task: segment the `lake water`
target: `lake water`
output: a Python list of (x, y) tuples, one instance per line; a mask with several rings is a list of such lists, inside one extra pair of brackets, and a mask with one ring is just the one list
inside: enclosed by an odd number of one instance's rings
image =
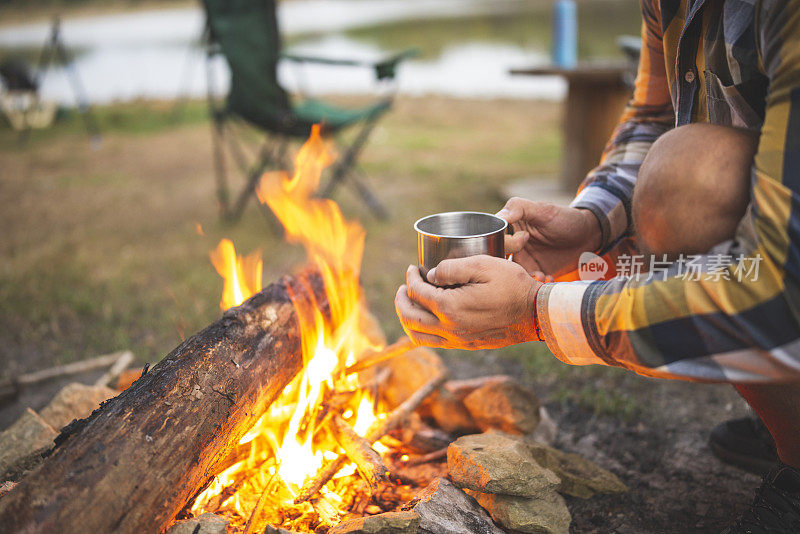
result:
[[(287, 50), (318, 56), (374, 59), (407, 47), (417, 47), (422, 55), (403, 64), (398, 72), (399, 92), (414, 95), (431, 94), (486, 98), (506, 97), (559, 99), (566, 89), (559, 77), (518, 77), (507, 74), (510, 68), (548, 63), (550, 3), (535, 0), (294, 0), (280, 3), (278, 17)], [(205, 61), (199, 41), (204, 16), (199, 6), (67, 19), (61, 24), (64, 41), (75, 57), (74, 65), (92, 103), (149, 98), (201, 97), (206, 94)], [(622, 33), (638, 33), (638, 3), (634, 0), (594, 0), (580, 4), (580, 51), (583, 59), (616, 56), (615, 38)], [(369, 94), (377, 90), (371, 70), (314, 65), (299, 68), (290, 64), (280, 64), (279, 77), (289, 90), (297, 90), (302, 80), (313, 94)], [(34, 57), (49, 33), (47, 22), (0, 27), (0, 54)], [(51, 68), (43, 75), (42, 92), (45, 98), (69, 104), (75, 98), (63, 68)], [(228, 74), (224, 61), (219, 57), (214, 66), (221, 91), (225, 90)]]

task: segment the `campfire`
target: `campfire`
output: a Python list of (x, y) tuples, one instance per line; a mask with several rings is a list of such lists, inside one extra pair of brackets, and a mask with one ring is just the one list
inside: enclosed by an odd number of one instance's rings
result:
[(367, 309), (359, 280), (365, 232), (360, 225), (345, 219), (335, 202), (314, 196), (323, 170), (334, 158), (317, 127), (297, 155), (294, 173), (269, 173), (258, 184), (258, 196), (283, 224), (288, 240), (305, 247), (309, 261), (300, 271), (262, 288), (260, 255), (237, 256), (233, 242), (223, 239), (211, 254), (211, 262), (223, 278), (222, 317), (181, 344), (117, 393), (103, 387), (85, 411), (67, 410), (65, 400), (88, 396), (84, 385), (72, 384), (38, 415), (33, 409), (0, 436), (0, 450), (17, 450), (0, 456), (0, 522), (9, 532), (145, 532), (194, 533), (332, 534), (445, 532), (459, 534), (518, 532), (568, 533), (571, 515), (561, 494), (579, 498), (626, 490), (617, 477), (579, 457), (549, 447), (556, 429), (532, 391), (506, 375), (447, 381), (446, 366), (433, 351), (415, 346), (405, 337), (390, 345)]
[[(314, 197), (323, 169), (334, 160), (333, 154), (316, 127), (296, 158), (294, 175), (278, 172), (265, 174), (258, 187), (258, 198), (280, 219), (289, 241), (303, 245), (307, 253), (310, 271), (321, 274), (326, 298), (325, 309), (312, 297), (313, 291), (291, 295), (301, 330), (303, 368), (239, 442), (239, 446), (230, 466), (215, 475), (211, 484), (196, 497), (189, 510), (195, 516), (209, 511), (231, 517), (231, 526), (247, 532), (261, 532), (267, 524), (299, 531), (313, 531), (321, 525), (332, 526), (345, 516), (364, 513), (372, 495), (390, 489), (393, 496), (370, 509), (383, 512), (394, 508), (414, 493), (407, 482), (388, 466), (407, 458), (401, 443), (393, 438), (388, 446), (380, 441), (408, 417), (418, 405), (445, 380), (443, 375), (434, 378), (401, 406), (392, 412), (378, 393), (383, 375), (372, 372), (372, 366), (414, 347), (407, 339), (385, 348), (367, 310), (359, 280), (365, 231), (358, 223), (345, 220), (335, 201)], [(224, 280), (221, 307), (224, 311), (241, 303), (261, 289), (261, 260), (257, 252), (245, 257), (237, 256), (232, 242), (224, 239), (211, 254), (212, 263)]]

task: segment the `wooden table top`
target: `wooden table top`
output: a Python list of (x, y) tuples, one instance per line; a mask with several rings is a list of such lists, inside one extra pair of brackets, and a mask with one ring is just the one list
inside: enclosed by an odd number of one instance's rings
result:
[(629, 63), (622, 61), (614, 62), (602, 62), (580, 63), (574, 68), (567, 69), (552, 65), (547, 65), (532, 67), (510, 69), (510, 73), (514, 75), (526, 75), (533, 76), (556, 75), (564, 77), (570, 82), (585, 83), (612, 82), (616, 83), (621, 81), (623, 75), (631, 69)]

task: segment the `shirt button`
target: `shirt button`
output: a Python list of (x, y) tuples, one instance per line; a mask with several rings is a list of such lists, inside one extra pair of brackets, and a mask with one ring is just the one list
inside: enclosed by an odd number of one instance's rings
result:
[(685, 74), (684, 78), (687, 83), (692, 83), (695, 79), (695, 75), (693, 71), (689, 69)]

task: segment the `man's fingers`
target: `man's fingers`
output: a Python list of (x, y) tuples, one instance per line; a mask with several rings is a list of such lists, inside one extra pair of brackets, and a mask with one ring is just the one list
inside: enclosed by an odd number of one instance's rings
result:
[(534, 272), (529, 272), (529, 275), (541, 282), (545, 282), (546, 276), (542, 271), (532, 271)]
[(428, 274), (428, 280), (432, 283), (438, 286), (450, 286), (484, 282), (486, 274), (495, 262), (504, 262), (505, 260), (484, 255), (477, 255), (464, 258), (442, 260), (436, 268), (431, 270)]
[(508, 200), (503, 208), (495, 214), (496, 216), (506, 220), (510, 225), (515, 223), (523, 217), (523, 204), (527, 201), (518, 197), (513, 197)]
[(417, 305), (408, 297), (407, 290), (407, 286), (403, 285), (399, 289), (396, 295), (395, 302), (396, 311), (405, 329), (414, 331), (429, 332), (433, 331), (440, 323), (439, 319), (433, 314), (427, 310)]
[(440, 308), (440, 301), (444, 296), (441, 289), (426, 282), (421, 276), (417, 266), (409, 266), (406, 277), (407, 285), (407, 294), (410, 300), (416, 304), (432, 312), (437, 312)]
[(435, 348), (450, 348), (451, 344), (445, 339), (437, 335), (414, 331), (406, 330), (406, 333), (415, 344)]
[(518, 231), (511, 235), (504, 235), (504, 246), (505, 254), (515, 254), (521, 251), (526, 244), (530, 236), (527, 231)]

